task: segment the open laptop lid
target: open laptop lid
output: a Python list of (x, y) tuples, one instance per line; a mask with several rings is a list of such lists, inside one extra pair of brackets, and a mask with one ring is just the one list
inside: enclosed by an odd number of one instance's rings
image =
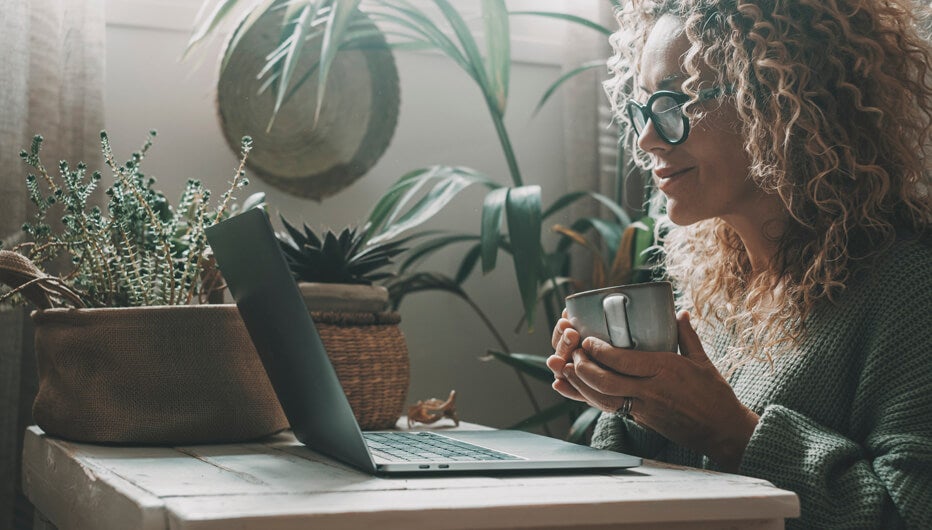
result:
[(376, 469), (358, 424), (282, 253), (266, 213), (255, 208), (206, 229), (207, 238), (253, 342), (260, 355), (276, 394), (298, 440), (315, 450), (361, 469), (375, 473)]

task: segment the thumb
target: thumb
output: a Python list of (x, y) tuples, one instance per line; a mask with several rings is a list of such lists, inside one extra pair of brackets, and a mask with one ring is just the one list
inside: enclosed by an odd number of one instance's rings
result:
[(680, 350), (683, 355), (695, 361), (703, 363), (710, 362), (706, 354), (699, 338), (690, 321), (690, 314), (686, 311), (681, 311), (677, 316), (678, 340)]

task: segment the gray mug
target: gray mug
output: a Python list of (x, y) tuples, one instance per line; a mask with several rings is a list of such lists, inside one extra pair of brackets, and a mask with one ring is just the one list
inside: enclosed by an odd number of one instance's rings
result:
[(604, 288), (577, 293), (566, 298), (566, 308), (570, 322), (583, 338), (592, 336), (610, 343), (616, 347), (648, 351), (660, 351), (677, 352), (678, 336), (672, 285), (668, 282), (653, 282)]

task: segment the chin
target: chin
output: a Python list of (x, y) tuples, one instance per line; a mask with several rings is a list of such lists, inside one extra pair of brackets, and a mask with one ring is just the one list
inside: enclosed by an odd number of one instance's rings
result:
[(667, 214), (670, 221), (678, 226), (688, 226), (703, 220), (703, 217), (691, 211), (683, 205), (678, 204), (679, 201), (668, 199), (667, 206)]

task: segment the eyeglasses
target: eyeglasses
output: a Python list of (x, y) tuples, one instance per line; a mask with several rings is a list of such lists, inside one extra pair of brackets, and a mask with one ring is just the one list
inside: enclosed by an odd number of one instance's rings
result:
[[(656, 131), (663, 141), (671, 145), (677, 145), (685, 142), (688, 137), (690, 126), (689, 120), (683, 112), (683, 106), (692, 98), (688, 95), (680, 92), (663, 90), (653, 93), (643, 105), (632, 99), (627, 102), (626, 109), (629, 120), (638, 136), (642, 134), (648, 120), (652, 120)], [(732, 93), (731, 88), (710, 88), (699, 91), (698, 96), (699, 102), (715, 99), (726, 93)]]

